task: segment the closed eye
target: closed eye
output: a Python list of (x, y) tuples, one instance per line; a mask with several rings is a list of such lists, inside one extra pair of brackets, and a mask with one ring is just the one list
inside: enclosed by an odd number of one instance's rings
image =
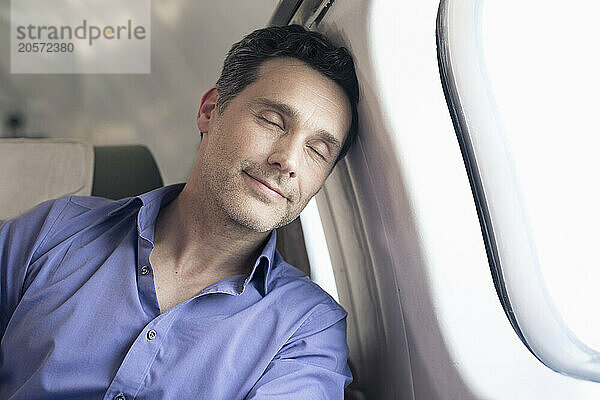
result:
[(279, 125), (279, 124), (268, 119), (263, 117), (261, 117), (259, 118), (269, 124), (279, 128), (279, 129), (283, 129), (283, 127)]
[(325, 160), (325, 159), (324, 155), (319, 152), (318, 150), (311, 146), (308, 146), (311, 151), (319, 157), (324, 160)]
[(277, 128), (281, 130), (285, 129), (284, 121), (278, 113), (271, 111), (265, 111), (255, 114), (259, 119), (267, 124)]

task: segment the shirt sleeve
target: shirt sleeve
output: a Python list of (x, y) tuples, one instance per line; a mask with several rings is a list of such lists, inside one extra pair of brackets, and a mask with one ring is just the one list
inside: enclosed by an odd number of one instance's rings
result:
[(27, 274), (27, 269), (36, 250), (43, 241), (56, 218), (59, 211), (57, 205), (58, 201), (52, 199), (37, 206), (18, 217), (0, 222), (0, 338), (3, 336), (6, 326), (19, 302), (22, 296), (23, 285)]
[(336, 304), (336, 308), (328, 308), (324, 310), (316, 311), (308, 318), (272, 360), (261, 377), (246, 397), (246, 400), (324, 399), (344, 399), (344, 389), (353, 379), (347, 363), (348, 351), (346, 340), (346, 312)]

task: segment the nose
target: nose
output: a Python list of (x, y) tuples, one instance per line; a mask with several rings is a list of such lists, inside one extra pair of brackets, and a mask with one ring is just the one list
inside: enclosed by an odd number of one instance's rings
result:
[(290, 138), (287, 140), (282, 139), (273, 146), (273, 150), (268, 158), (268, 163), (276, 168), (283, 174), (288, 174), (289, 178), (294, 178), (297, 176), (298, 158), (299, 157), (300, 145)]

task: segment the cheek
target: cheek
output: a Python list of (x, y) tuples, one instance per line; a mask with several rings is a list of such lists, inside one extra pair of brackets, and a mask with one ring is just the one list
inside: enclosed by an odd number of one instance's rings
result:
[(256, 159), (260, 158), (261, 159), (267, 156), (271, 148), (272, 144), (271, 140), (264, 132), (257, 128), (245, 126), (247, 127), (240, 129), (236, 142), (237, 149), (232, 149), (232, 151), (237, 151), (249, 158)]
[(321, 174), (313, 173), (308, 173), (303, 180), (300, 185), (300, 190), (303, 200), (304, 205), (319, 191), (321, 187), (324, 183), (326, 176)]
[(219, 158), (223, 163), (225, 163), (243, 158), (248, 151), (255, 151), (257, 147), (253, 144), (252, 137), (255, 135), (242, 123), (220, 124), (213, 137), (212, 150), (213, 154), (211, 156)]

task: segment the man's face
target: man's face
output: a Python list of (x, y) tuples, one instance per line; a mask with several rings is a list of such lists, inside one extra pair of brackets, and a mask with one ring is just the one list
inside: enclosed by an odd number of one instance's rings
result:
[(265, 232), (288, 223), (296, 218), (311, 198), (318, 192), (334, 164), (349, 129), (351, 118), (349, 101), (341, 88), (335, 83), (299, 60), (288, 58), (275, 58), (260, 65), (258, 80), (249, 85), (228, 103), (222, 114), (213, 106), (218, 96), (214, 89), (205, 95), (198, 117), (198, 127), (204, 132), (197, 165), (200, 176), (199, 183), (205, 187), (205, 194), (212, 197), (220, 210), (237, 223), (258, 232)]

